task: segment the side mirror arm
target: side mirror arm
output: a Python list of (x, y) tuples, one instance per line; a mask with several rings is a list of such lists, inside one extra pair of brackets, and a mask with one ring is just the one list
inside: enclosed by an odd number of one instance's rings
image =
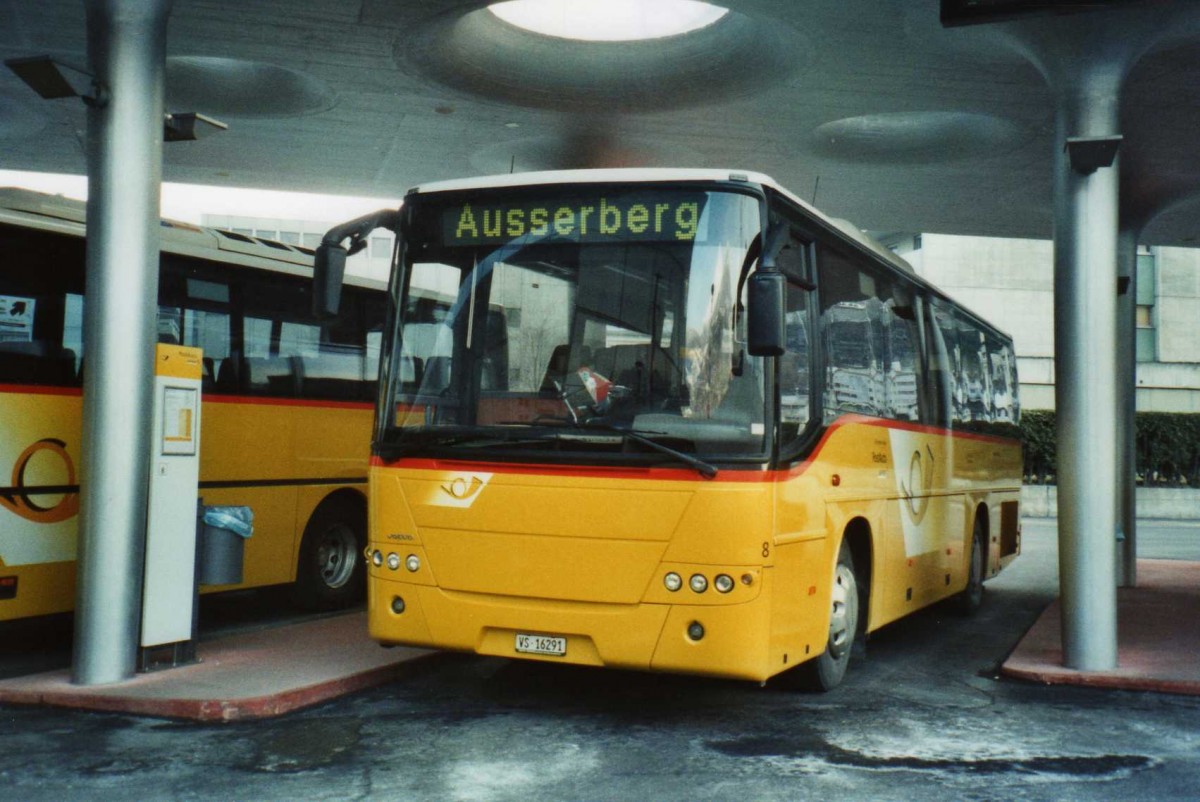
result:
[[(312, 309), (314, 317), (321, 321), (336, 317), (339, 311), (341, 289), (344, 278), (346, 258), (361, 251), (366, 247), (369, 235), (378, 228), (386, 228), (399, 234), (401, 215), (399, 210), (388, 209), (375, 212), (331, 228), (325, 235), (315, 252), (314, 261)], [(341, 245), (346, 238), (350, 241), (348, 247)]]

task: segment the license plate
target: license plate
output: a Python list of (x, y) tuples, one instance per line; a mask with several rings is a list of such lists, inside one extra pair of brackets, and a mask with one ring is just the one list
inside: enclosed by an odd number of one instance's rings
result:
[(559, 656), (565, 655), (567, 642), (565, 637), (552, 637), (530, 634), (518, 633), (515, 637), (515, 651), (523, 653)]

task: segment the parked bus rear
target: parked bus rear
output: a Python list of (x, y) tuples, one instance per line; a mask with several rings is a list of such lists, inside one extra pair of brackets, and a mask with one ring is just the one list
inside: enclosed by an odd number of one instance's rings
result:
[[(365, 578), (366, 476), (371, 412), (384, 310), (382, 283), (356, 281), (347, 291), (344, 315), (332, 324), (318, 327), (310, 312), (311, 251), (234, 233), (163, 221), (158, 322), (159, 340), (204, 348), (200, 494), (207, 505), (247, 505), (255, 512), (255, 533), (246, 543), (243, 584), (216, 589), (294, 583), (298, 602), (320, 608), (361, 603)], [(83, 203), (22, 190), (0, 190), (0, 432), (0, 548), (0, 621), (73, 609), (82, 411), (82, 377), (87, 357), (83, 335), (85, 226)]]

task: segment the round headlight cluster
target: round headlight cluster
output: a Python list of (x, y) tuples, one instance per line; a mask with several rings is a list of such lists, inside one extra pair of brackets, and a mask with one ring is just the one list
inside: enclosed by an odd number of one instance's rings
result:
[[(735, 586), (735, 580), (728, 574), (718, 574), (713, 581), (713, 587), (719, 592), (723, 594), (731, 592)], [(709, 579), (702, 574), (696, 573), (689, 578), (688, 585), (692, 591), (698, 594), (706, 592), (709, 586)], [(681, 575), (673, 571), (667, 573), (663, 579), (665, 588), (671, 592), (678, 592), (684, 584)]]
[[(401, 567), (402, 561), (400, 555), (394, 552), (386, 554), (386, 558), (380, 550), (368, 551), (369, 559), (374, 566), (379, 567), (383, 566), (386, 562), (387, 567), (393, 571), (397, 571)], [(410, 554), (403, 561), (405, 568), (410, 572), (414, 573), (420, 570), (421, 564), (420, 558), (414, 554)]]

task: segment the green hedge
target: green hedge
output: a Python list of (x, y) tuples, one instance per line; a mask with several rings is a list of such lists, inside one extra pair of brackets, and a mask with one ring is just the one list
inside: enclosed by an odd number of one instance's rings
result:
[[(1136, 414), (1137, 481), (1150, 486), (1200, 486), (1200, 414), (1141, 412)], [(1025, 451), (1024, 462), (1025, 483), (1033, 484), (1053, 484), (1055, 480), (1056, 450), (1056, 429), (1054, 411), (1039, 411), (1022, 412), (1021, 427)]]

